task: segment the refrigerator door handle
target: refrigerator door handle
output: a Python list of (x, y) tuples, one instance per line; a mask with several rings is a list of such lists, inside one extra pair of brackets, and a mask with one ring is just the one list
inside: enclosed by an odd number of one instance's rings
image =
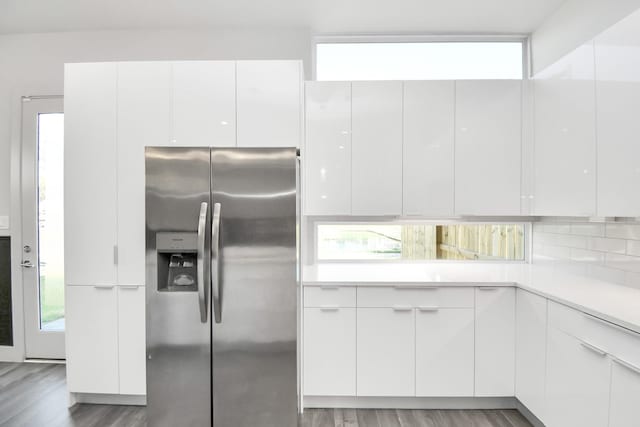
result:
[(221, 203), (214, 203), (212, 222), (211, 247), (211, 282), (213, 297), (213, 310), (215, 323), (221, 323), (222, 314), (221, 311), (221, 288), (220, 259), (220, 231), (221, 209)]
[(202, 201), (200, 208), (197, 233), (197, 282), (199, 306), (201, 322), (206, 324), (208, 316), (208, 312), (206, 292), (205, 271), (205, 258), (206, 236), (206, 231), (208, 212), (208, 203)]

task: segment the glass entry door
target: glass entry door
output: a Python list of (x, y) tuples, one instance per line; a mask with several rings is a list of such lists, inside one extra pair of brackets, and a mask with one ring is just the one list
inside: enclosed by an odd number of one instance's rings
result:
[(65, 359), (64, 338), (65, 323), (64, 310), (64, 237), (63, 159), (64, 149), (63, 102), (61, 97), (24, 98), (22, 112), (22, 216), (23, 246), (22, 261), (25, 321), (25, 349), (27, 358)]

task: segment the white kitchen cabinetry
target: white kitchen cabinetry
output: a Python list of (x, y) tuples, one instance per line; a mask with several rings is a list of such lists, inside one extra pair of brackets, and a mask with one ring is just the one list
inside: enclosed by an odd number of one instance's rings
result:
[(236, 65), (237, 122), (237, 147), (299, 147), (301, 138), (301, 126), (302, 114), (301, 110), (302, 96), (302, 63), (298, 61), (238, 61)]
[(612, 369), (609, 424), (609, 427), (635, 427), (638, 423), (639, 418), (638, 399), (640, 395), (640, 367), (614, 359)]
[(352, 82), (352, 211), (352, 215), (400, 215), (402, 211), (402, 129), (403, 86), (401, 82)]
[(485, 287), (477, 287), (476, 292), (475, 337), (475, 396), (514, 396), (515, 383), (515, 289), (508, 287), (501, 288)]
[(475, 81), (456, 81), (455, 148), (455, 210), (457, 215), (520, 215), (521, 177), (522, 101), (522, 82), (518, 80), (495, 80)]
[(117, 276), (114, 252), (117, 240), (117, 206), (115, 202), (117, 189), (116, 146), (116, 77), (117, 71), (115, 63), (94, 63), (90, 64), (74, 64), (65, 66), (65, 148), (64, 152), (65, 220), (65, 283), (75, 285), (116, 284)]
[(145, 286), (123, 285), (118, 287), (118, 350), (119, 382), (119, 393), (127, 395), (146, 395), (146, 357), (145, 308)]
[(307, 82), (305, 86), (306, 136), (304, 156), (305, 189), (305, 214), (310, 215), (351, 215), (351, 82)]
[(538, 215), (577, 216), (594, 216), (596, 212), (596, 101), (594, 86), (594, 66), (593, 43), (589, 43), (577, 49), (558, 62), (537, 75), (534, 81), (535, 103), (535, 172), (534, 182), (535, 194), (533, 214)]
[(442, 397), (455, 396), (473, 396), (474, 392), (474, 312), (473, 308), (449, 308), (421, 307), (416, 310), (416, 396)]
[(637, 139), (640, 134), (640, 121), (637, 114), (640, 109), (640, 27), (640, 13), (634, 13), (607, 30), (595, 39), (596, 92), (597, 105), (598, 177), (598, 216), (616, 216), (635, 217), (640, 216), (640, 146)]
[(415, 396), (415, 314), (413, 309), (409, 306), (389, 308), (357, 308), (357, 396)]
[(546, 362), (547, 299), (518, 288), (516, 296), (516, 374), (515, 393), (517, 398), (533, 413), (540, 419), (544, 421), (545, 394)]
[(65, 290), (66, 346), (67, 374), (67, 387), (70, 392), (89, 393), (106, 393), (115, 394), (119, 393), (118, 332), (117, 289), (112, 285), (98, 285), (94, 286), (67, 286)]
[(403, 112), (403, 216), (450, 216), (454, 214), (454, 123), (455, 81), (406, 81), (404, 85)]
[(304, 395), (329, 396), (355, 396), (356, 392), (356, 308), (348, 308), (329, 305), (323, 307), (305, 307), (304, 313)]

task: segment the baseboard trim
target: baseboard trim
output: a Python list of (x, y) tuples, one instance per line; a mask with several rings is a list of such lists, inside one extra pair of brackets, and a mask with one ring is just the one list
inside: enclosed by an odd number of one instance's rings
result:
[(513, 397), (365, 397), (343, 396), (305, 396), (303, 401), (305, 408), (337, 408), (388, 409), (517, 409), (517, 400)]
[(77, 393), (70, 393), (69, 400), (70, 406), (77, 403), (99, 404), (118, 405), (146, 406), (146, 395), (131, 395), (109, 394), (78, 393)]
[(537, 417), (522, 403), (516, 398), (516, 409), (535, 427), (545, 427), (544, 423)]

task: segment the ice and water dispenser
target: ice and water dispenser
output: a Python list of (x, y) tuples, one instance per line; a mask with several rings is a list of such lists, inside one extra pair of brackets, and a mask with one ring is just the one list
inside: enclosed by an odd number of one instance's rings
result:
[(173, 292), (181, 292), (190, 291), (197, 292), (197, 233), (159, 232), (156, 236), (156, 246), (158, 261), (158, 291)]

